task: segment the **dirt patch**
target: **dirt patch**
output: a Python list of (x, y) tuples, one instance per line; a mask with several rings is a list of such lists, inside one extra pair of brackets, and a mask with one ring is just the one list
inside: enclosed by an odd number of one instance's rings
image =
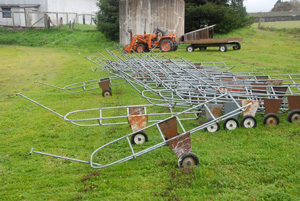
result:
[(84, 182), (88, 180), (93, 177), (98, 176), (101, 174), (99, 172), (96, 172), (89, 174), (84, 177), (79, 181)]

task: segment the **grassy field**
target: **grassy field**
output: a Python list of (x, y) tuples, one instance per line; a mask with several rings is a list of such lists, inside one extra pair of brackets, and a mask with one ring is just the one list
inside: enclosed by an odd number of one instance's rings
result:
[[(280, 30), (292, 32), (298, 32), (299, 34), (300, 25), (300, 21), (278, 21), (276, 22), (262, 22), (261, 25), (261, 29), (274, 30)], [(255, 23), (251, 26), (256, 28), (258, 27), (258, 23)]]
[[(262, 123), (263, 115), (257, 115), (258, 125), (255, 129), (239, 128), (232, 132), (221, 130), (216, 133), (198, 132), (192, 135), (193, 152), (199, 156), (200, 164), (193, 169), (185, 170), (177, 168), (177, 156), (166, 146), (132, 160), (103, 169), (92, 169), (89, 165), (35, 154), (28, 154), (32, 146), (36, 150), (88, 161), (90, 154), (98, 147), (130, 132), (128, 125), (120, 126), (86, 127), (78, 127), (65, 121), (60, 117), (16, 95), (19, 91), (63, 115), (71, 111), (80, 109), (139, 104), (147, 103), (133, 88), (126, 84), (113, 86), (113, 97), (102, 98), (100, 89), (83, 93), (71, 94), (34, 83), (35, 79), (60, 87), (73, 83), (110, 76), (108, 72), (94, 73), (89, 68), (94, 65), (83, 57), (96, 54), (96, 49), (104, 53), (103, 46), (113, 49), (116, 45), (108, 41), (99, 33), (90, 28), (79, 28), (73, 32), (66, 29), (58, 30), (35, 30), (16, 32), (0, 30), (0, 58), (1, 62), (0, 83), (0, 200), (300, 200), (300, 124), (291, 124), (286, 121), (287, 114), (280, 114), (281, 122), (277, 127), (265, 127)], [(244, 40), (240, 51), (219, 52), (217, 48), (210, 48), (205, 51), (186, 52), (183, 46), (176, 51), (163, 55), (176, 59), (180, 57), (192, 61), (213, 62), (225, 62), (229, 65), (236, 65), (234, 72), (263, 72), (271, 74), (299, 73), (300, 47), (300, 34), (290, 34), (245, 28), (220, 37), (231, 37), (242, 36)], [(122, 146), (105, 151), (103, 158), (112, 159), (124, 152)]]

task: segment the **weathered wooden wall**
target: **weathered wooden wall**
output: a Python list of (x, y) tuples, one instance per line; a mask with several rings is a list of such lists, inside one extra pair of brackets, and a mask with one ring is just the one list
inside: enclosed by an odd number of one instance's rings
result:
[(183, 0), (124, 0), (120, 0), (120, 5), (119, 9), (120, 17), (119, 21), (120, 31), (120, 44), (125, 45), (130, 43), (130, 34), (128, 33), (128, 29), (132, 30), (133, 35), (138, 34), (143, 34), (146, 25), (146, 33), (153, 33), (154, 29), (158, 27), (167, 32), (167, 34), (171, 34), (175, 33), (178, 37), (184, 34), (185, 1)]

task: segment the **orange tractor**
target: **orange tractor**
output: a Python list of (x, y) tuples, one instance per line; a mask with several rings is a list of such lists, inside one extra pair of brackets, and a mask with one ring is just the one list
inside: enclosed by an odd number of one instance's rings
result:
[(131, 40), (131, 44), (125, 46), (124, 50), (129, 53), (133, 51), (135, 51), (139, 53), (148, 51), (151, 49), (160, 48), (161, 51), (166, 52), (172, 51), (176, 51), (178, 47), (178, 44), (176, 40), (176, 35), (174, 34), (166, 35), (166, 33), (160, 29), (156, 28), (155, 33), (145, 34), (141, 34), (132, 36), (132, 31), (130, 30), (127, 31), (130, 33)]

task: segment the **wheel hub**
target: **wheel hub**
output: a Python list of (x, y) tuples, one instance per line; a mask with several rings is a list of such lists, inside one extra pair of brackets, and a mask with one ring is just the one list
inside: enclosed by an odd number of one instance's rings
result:
[(292, 121), (293, 123), (298, 122), (300, 122), (300, 114), (298, 113), (294, 114), (292, 117)]
[(277, 125), (277, 119), (273, 117), (269, 117), (266, 122), (266, 125), (274, 126)]

